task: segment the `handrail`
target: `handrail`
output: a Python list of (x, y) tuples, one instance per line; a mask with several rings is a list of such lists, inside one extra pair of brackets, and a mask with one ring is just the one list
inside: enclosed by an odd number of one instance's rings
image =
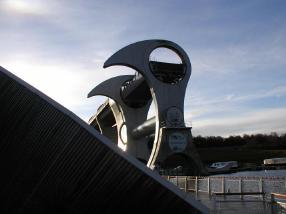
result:
[(223, 195), (227, 196), (228, 195), (263, 195), (266, 193), (264, 192), (235, 192), (229, 193), (231, 192), (228, 192), (224, 193), (213, 193), (213, 195), (217, 195), (218, 196)]

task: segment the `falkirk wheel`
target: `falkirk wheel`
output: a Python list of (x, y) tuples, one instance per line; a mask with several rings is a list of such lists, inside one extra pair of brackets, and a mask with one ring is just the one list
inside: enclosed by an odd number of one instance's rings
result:
[[(109, 138), (122, 149), (142, 162), (152, 169), (159, 170), (165, 174), (175, 169), (180, 169), (180, 172), (186, 175), (199, 175), (206, 174), (205, 169), (192, 141), (191, 127), (187, 127), (184, 118), (184, 101), (186, 89), (191, 73), (191, 64), (188, 56), (184, 50), (178, 45), (173, 42), (165, 40), (146, 40), (131, 44), (121, 49), (111, 56), (104, 64), (104, 68), (117, 65), (126, 66), (135, 70), (135, 75), (123, 75), (111, 78), (97, 85), (88, 95), (88, 97), (103, 95), (109, 98), (98, 109), (96, 114), (89, 120), (89, 124), (100, 131), (104, 135)], [(156, 48), (166, 48), (176, 53), (180, 58), (182, 63), (169, 63), (150, 60), (150, 55)], [(147, 120), (147, 116), (152, 100), (155, 105), (156, 116)]]

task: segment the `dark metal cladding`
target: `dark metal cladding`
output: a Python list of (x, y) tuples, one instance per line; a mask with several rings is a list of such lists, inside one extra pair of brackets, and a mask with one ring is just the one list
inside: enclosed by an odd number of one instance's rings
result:
[(135, 213), (139, 211), (145, 213), (155, 212), (160, 213), (170, 212), (181, 213), (193, 213), (208, 212), (207, 208), (154, 173), (134, 158), (122, 152), (107, 139), (72, 113), (49, 98), (13, 75), (4, 69), (0, 67), (0, 167), (1, 171), (0, 182), (0, 213)]
[(184, 64), (178, 64), (162, 62), (150, 61), (150, 67), (153, 74), (157, 79), (161, 81), (166, 83), (175, 84), (182, 80), (185, 75), (186, 70)]
[(138, 108), (145, 106), (152, 97), (151, 94), (150, 89), (147, 83), (144, 78), (140, 73), (135, 73), (134, 78), (124, 84), (121, 89), (121, 96), (124, 101), (129, 107)]

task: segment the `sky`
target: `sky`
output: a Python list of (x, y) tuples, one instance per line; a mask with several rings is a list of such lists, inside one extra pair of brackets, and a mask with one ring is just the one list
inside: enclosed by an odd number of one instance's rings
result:
[(286, 4), (285, 0), (216, 0), (212, 1), (176, 0), (140, 1), (123, 0), (119, 1), (101, 0), (0, 0), (0, 65), (40, 90), (73, 112), (86, 121), (96, 112), (98, 106), (104, 101), (104, 97), (95, 97), (87, 99), (88, 92), (99, 83), (114, 76), (135, 73), (132, 69), (120, 66), (103, 69), (103, 63), (115, 52), (128, 44), (147, 39), (164, 39), (173, 41), (182, 47), (188, 54), (192, 65), (192, 74), (187, 89), (185, 100), (185, 121), (193, 126), (193, 135), (212, 136), (224, 136), (275, 132), (286, 133)]

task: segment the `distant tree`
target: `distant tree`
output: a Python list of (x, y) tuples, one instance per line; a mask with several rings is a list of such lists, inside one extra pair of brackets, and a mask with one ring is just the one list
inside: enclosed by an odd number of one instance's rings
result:
[(193, 137), (193, 141), (196, 146), (199, 147), (216, 147), (237, 146), (245, 146), (250, 148), (265, 149), (286, 149), (286, 133), (279, 135), (275, 132), (273, 132), (268, 135), (264, 134), (246, 135), (248, 134), (246, 134), (242, 136), (230, 136), (225, 138), (220, 136), (209, 136), (205, 137), (198, 135), (200, 136)]

